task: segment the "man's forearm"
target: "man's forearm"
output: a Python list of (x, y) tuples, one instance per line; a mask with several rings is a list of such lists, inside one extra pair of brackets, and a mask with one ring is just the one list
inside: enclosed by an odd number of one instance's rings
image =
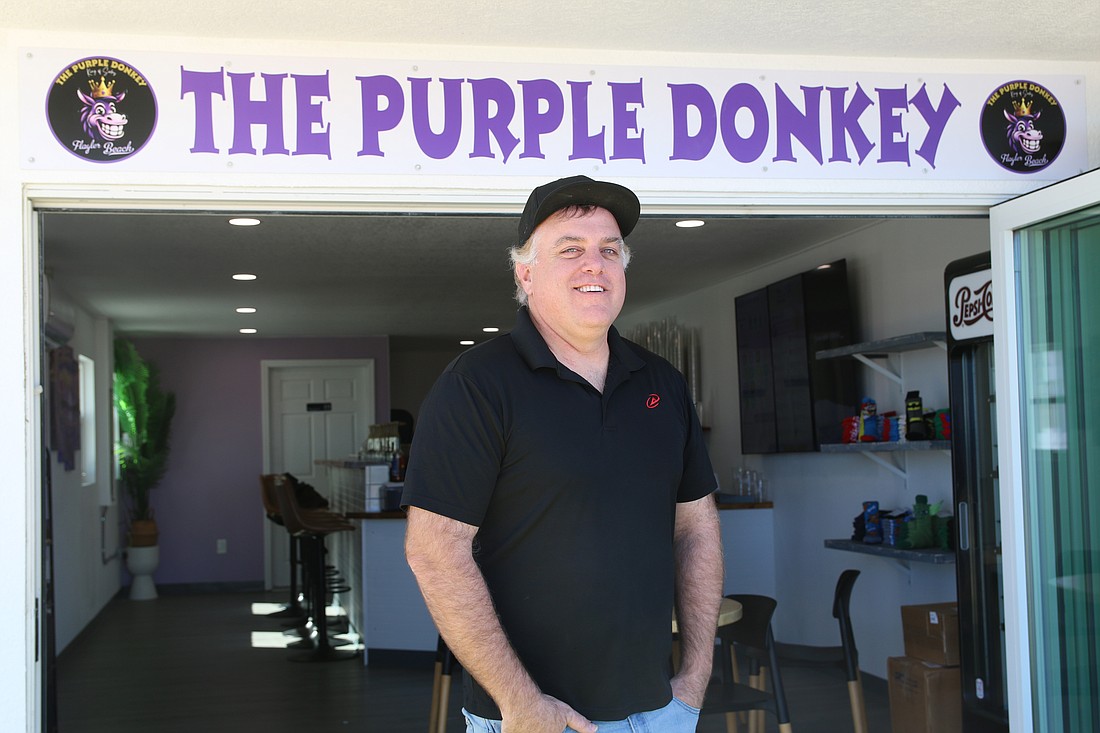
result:
[(710, 496), (699, 501), (678, 505), (674, 546), (676, 569), (676, 609), (681, 649), (681, 668), (674, 681), (674, 693), (685, 702), (700, 708), (712, 668), (714, 642), (724, 574), (722, 545), (716, 508)]
[(493, 698), (502, 709), (539, 696), (539, 691), (513, 650), (501, 626), (483, 577), (471, 554), (472, 528), (444, 519), (414, 508), (410, 511), (406, 545), (406, 554), (430, 613), (444, 639), (461, 664)]

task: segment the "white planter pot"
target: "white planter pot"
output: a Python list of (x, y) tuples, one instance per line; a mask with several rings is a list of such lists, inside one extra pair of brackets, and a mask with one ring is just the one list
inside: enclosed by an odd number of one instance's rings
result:
[(132, 576), (132, 581), (129, 596), (131, 600), (150, 600), (159, 597), (152, 576), (159, 564), (159, 547), (154, 545), (149, 547), (128, 547), (126, 553), (126, 560), (127, 568)]

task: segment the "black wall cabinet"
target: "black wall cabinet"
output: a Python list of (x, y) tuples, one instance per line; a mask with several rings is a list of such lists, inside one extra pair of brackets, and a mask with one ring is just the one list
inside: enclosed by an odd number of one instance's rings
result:
[(848, 360), (815, 360), (816, 351), (852, 343), (854, 330), (844, 259), (824, 267), (802, 273), (735, 299), (740, 399), (742, 454), (816, 451), (821, 443), (840, 443), (842, 418), (854, 414), (859, 397), (855, 364)]

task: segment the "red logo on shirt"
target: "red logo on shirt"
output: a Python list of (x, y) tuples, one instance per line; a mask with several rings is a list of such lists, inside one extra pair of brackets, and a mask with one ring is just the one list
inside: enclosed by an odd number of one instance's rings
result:
[(660, 399), (659, 395), (655, 394), (650, 394), (646, 401), (646, 407), (650, 409), (656, 408), (660, 403)]

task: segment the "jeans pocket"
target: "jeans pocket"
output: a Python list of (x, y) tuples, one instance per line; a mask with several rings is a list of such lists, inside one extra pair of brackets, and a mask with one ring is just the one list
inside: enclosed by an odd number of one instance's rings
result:
[(466, 733), (500, 733), (501, 729), (501, 721), (493, 721), (474, 715), (463, 708), (462, 713), (466, 722)]
[(676, 697), (673, 697), (673, 703), (685, 711), (697, 717), (701, 714), (701, 709), (690, 705)]

